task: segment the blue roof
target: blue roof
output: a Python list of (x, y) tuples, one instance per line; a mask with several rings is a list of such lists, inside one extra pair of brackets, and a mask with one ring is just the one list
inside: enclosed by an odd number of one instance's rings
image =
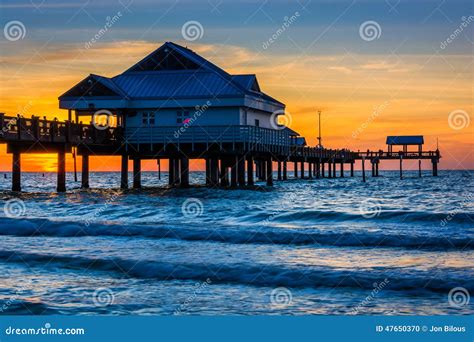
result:
[[(167, 42), (123, 73), (112, 78), (95, 75), (90, 75), (102, 84), (119, 95), (125, 98), (153, 99), (172, 98), (213, 97), (243, 97), (247, 95), (282, 106), (284, 104), (264, 93), (260, 89), (255, 75), (232, 75), (195, 53), (191, 50), (173, 43)], [(66, 98), (67, 92), (59, 98)]]
[(387, 136), (386, 144), (389, 145), (419, 145), (424, 143), (424, 139), (422, 135), (418, 135), (414, 136)]
[(211, 72), (189, 70), (191, 71), (163, 71), (141, 72), (131, 72), (116, 76), (111, 80), (132, 98), (159, 98), (182, 97), (196, 97), (243, 96), (244, 92), (237, 87), (233, 83), (226, 80), (215, 73)]

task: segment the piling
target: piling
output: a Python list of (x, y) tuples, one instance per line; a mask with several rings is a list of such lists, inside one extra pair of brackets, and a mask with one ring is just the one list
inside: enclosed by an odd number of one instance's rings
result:
[(277, 178), (278, 180), (282, 180), (282, 168), (281, 161), (278, 161), (277, 164)]
[(421, 160), (419, 160), (418, 163), (418, 172), (419, 170), (418, 174), (420, 178), (422, 177), (421, 166)]
[(81, 182), (81, 186), (84, 190), (85, 189), (89, 188), (89, 155), (87, 154), (83, 154), (82, 157), (82, 165)]
[(58, 159), (57, 180), (57, 192), (65, 192), (66, 190), (66, 174), (65, 157), (65, 153), (64, 149), (60, 149), (58, 153)]
[(141, 159), (139, 158), (134, 158), (133, 161), (133, 188), (137, 189), (141, 188)]
[(189, 187), (189, 158), (184, 156), (182, 157), (181, 158), (181, 167), (180, 182), (180, 186), (183, 187)]
[(344, 164), (342, 161), (340, 164), (340, 177), (343, 178), (344, 176)]
[(365, 167), (365, 157), (362, 157), (362, 161), (361, 162), (362, 166), (362, 170), (363, 182), (366, 182)]
[(252, 156), (248, 156), (247, 159), (247, 182), (248, 186), (253, 186), (254, 184), (254, 172), (253, 168), (254, 164), (253, 158)]
[(287, 180), (287, 161), (285, 161), (287, 160), (283, 161), (283, 180)]
[(354, 162), (351, 162), (350, 165), (350, 176), (353, 177), (354, 177)]
[(266, 171), (266, 182), (267, 186), (272, 186), (273, 184), (273, 166), (272, 159), (270, 158), (268, 158), (266, 164), (267, 164)]
[(12, 191), (21, 191), (21, 155), (19, 151), (15, 151), (13, 152), (12, 165)]
[(403, 157), (404, 156), (400, 155), (400, 179), (403, 179)]
[(122, 154), (121, 157), (121, 189), (127, 189), (128, 187), (128, 155), (124, 154)]
[(237, 166), (238, 187), (245, 187), (245, 158), (244, 156), (240, 156), (236, 158), (238, 159)]
[(298, 164), (295, 160), (294, 165), (294, 177), (297, 178), (298, 178)]

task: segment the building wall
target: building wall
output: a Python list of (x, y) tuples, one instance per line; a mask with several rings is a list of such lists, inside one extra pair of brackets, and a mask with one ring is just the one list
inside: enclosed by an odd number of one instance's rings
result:
[[(210, 107), (202, 106), (198, 109), (194, 108), (185, 108), (189, 113), (192, 123), (202, 126), (223, 125), (240, 125), (241, 123), (240, 111), (238, 107)], [(177, 124), (177, 110), (184, 110), (180, 108), (174, 109), (161, 109), (157, 110), (153, 109), (147, 109), (139, 110), (137, 115), (127, 117), (127, 127), (139, 127), (143, 125), (142, 118), (142, 112), (149, 111), (155, 111), (155, 124), (152, 126), (181, 126), (182, 124)]]
[(255, 120), (259, 120), (259, 123), (260, 127), (267, 128), (274, 128), (271, 124), (271, 113), (260, 111), (253, 109), (242, 109), (242, 112), (245, 112), (242, 117), (242, 124), (247, 125), (255, 126)]

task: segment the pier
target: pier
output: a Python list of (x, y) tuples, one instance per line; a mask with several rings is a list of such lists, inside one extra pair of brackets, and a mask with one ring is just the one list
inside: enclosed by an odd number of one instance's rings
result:
[(278, 129), (269, 129), (252, 126), (209, 126), (189, 127), (181, 134), (177, 136), (175, 131), (181, 127), (157, 127), (143, 129), (139, 127), (109, 127), (105, 128), (92, 124), (86, 124), (69, 121), (48, 120), (37, 117), (27, 118), (8, 116), (0, 113), (0, 144), (7, 144), (7, 153), (12, 154), (12, 191), (21, 191), (21, 154), (56, 153), (58, 157), (57, 182), (57, 192), (66, 192), (66, 179), (65, 156), (74, 152), (82, 159), (81, 185), (83, 189), (89, 187), (89, 156), (121, 156), (121, 188), (126, 189), (130, 186), (128, 176), (128, 161), (133, 160), (133, 188), (141, 188), (141, 161), (149, 159), (158, 160), (167, 159), (169, 166), (169, 187), (189, 187), (189, 159), (204, 159), (206, 167), (206, 185), (210, 187), (221, 187), (240, 188), (252, 186), (258, 181), (264, 182), (268, 186), (272, 186), (275, 181), (284, 181), (290, 179), (287, 165), (292, 164), (294, 172), (293, 178), (312, 179), (345, 177), (346, 165), (350, 177), (354, 177), (354, 165), (358, 160), (363, 164), (363, 179), (365, 180), (365, 165), (367, 160), (372, 166), (372, 177), (379, 177), (379, 165), (382, 160), (400, 160), (400, 168), (404, 159), (431, 160), (433, 167), (433, 176), (437, 176), (437, 165), (441, 157), (439, 151), (377, 151), (355, 152), (348, 149), (338, 150), (304, 146), (298, 146), (292, 131), (286, 128)]
[[(189, 159), (205, 159), (207, 186), (240, 188), (254, 186), (256, 181), (265, 182), (267, 186), (273, 186), (275, 165), (277, 181), (289, 180), (288, 163), (293, 166), (294, 178), (311, 179), (344, 177), (346, 165), (353, 178), (355, 161), (361, 160), (365, 182), (365, 160), (372, 164), (372, 176), (378, 177), (380, 160), (400, 159), (400, 178), (403, 178), (403, 159), (431, 159), (433, 167), (433, 175), (437, 176), (437, 167), (440, 157), (439, 151), (422, 151), (423, 136), (387, 137), (388, 152), (379, 151), (355, 152), (348, 149), (328, 149), (321, 146), (321, 132), (318, 146), (307, 146), (306, 139), (296, 132), (278, 123), (280, 117), (285, 115), (285, 105), (262, 90), (255, 74), (230, 74), (186, 47), (171, 42), (167, 42), (122, 73), (113, 77), (90, 74), (59, 97), (59, 108), (68, 110), (68, 121), (50, 120), (36, 116), (29, 117), (0, 115), (0, 143), (7, 144), (7, 153), (12, 154), (12, 191), (21, 191), (21, 155), (27, 153), (58, 153), (57, 192), (66, 192), (65, 161), (67, 153), (82, 158), (81, 187), (89, 188), (89, 156), (121, 156), (121, 189), (129, 188), (128, 161), (133, 160), (132, 188), (141, 188), (141, 161), (149, 159), (160, 161), (166, 159), (169, 165), (169, 187), (189, 187)], [(408, 146), (417, 145), (417, 151), (410, 151)], [(404, 146), (401, 151), (395, 152), (393, 147)]]

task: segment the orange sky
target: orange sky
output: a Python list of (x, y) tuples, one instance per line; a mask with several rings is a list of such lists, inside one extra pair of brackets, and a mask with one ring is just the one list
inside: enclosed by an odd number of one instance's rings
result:
[[(387, 135), (421, 134), (425, 136), (425, 149), (435, 149), (437, 137), (443, 158), (440, 165), (440, 169), (473, 169), (473, 124), (457, 130), (448, 124), (448, 115), (457, 109), (466, 112), (469, 120), (473, 110), (473, 60), (471, 55), (367, 55), (348, 53), (341, 55), (295, 55), (290, 53), (274, 54), (270, 59), (267, 55), (238, 46), (193, 44), (189, 47), (231, 73), (256, 73), (261, 87), (267, 93), (285, 103), (291, 119), (290, 127), (307, 137), (309, 144), (315, 144), (317, 132), (316, 109), (323, 110), (323, 145), (330, 148), (349, 148), (354, 150), (385, 149), (384, 141)], [(74, 45), (60, 44), (44, 48), (39, 45), (17, 50), (15, 54), (2, 56), (0, 66), (0, 110), (8, 115), (20, 113), (27, 117), (37, 115), (63, 119), (67, 117), (67, 111), (59, 110), (57, 97), (90, 73), (111, 76), (118, 74), (162, 44), (143, 41), (118, 41), (110, 43), (103, 43), (92, 50), (85, 50)], [(22, 171), (54, 171), (56, 167), (56, 155), (23, 155)], [(92, 157), (91, 162), (91, 171), (119, 170), (119, 158)], [(0, 148), (0, 170), (11, 171), (11, 160), (2, 144)], [(144, 169), (156, 170), (156, 161), (144, 162)], [(68, 170), (72, 170), (71, 158), (68, 158)], [(194, 168), (202, 169), (202, 164), (194, 163)]]

